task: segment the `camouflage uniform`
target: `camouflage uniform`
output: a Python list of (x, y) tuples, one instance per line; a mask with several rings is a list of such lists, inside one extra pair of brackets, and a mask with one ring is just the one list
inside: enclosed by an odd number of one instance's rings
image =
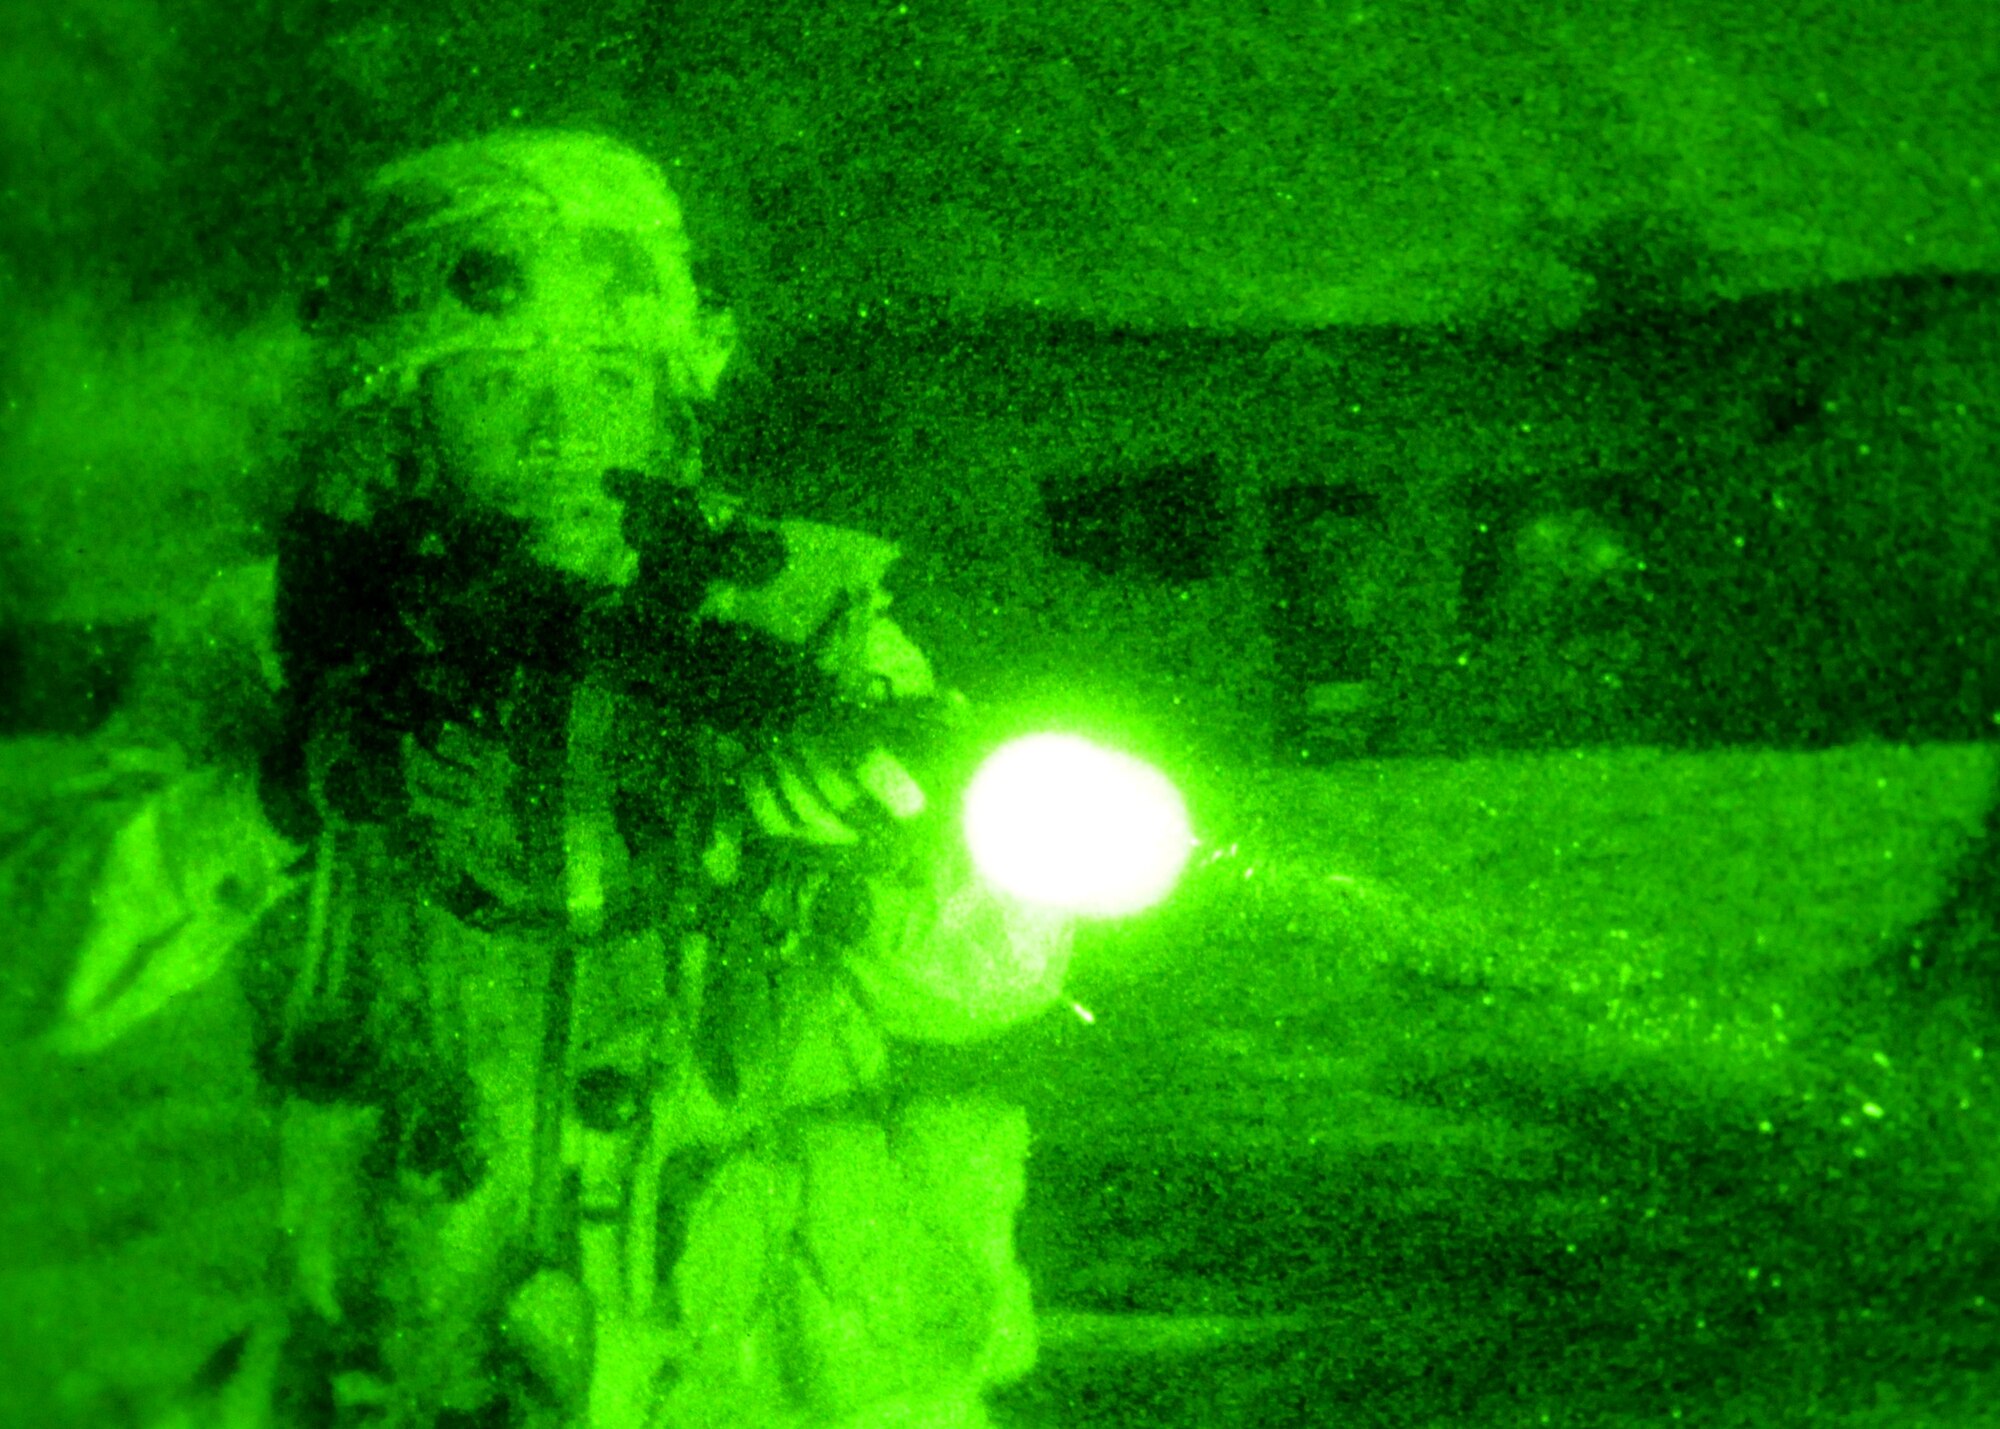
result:
[[(690, 408), (711, 394), (729, 353), (729, 325), (697, 303), (675, 201), (652, 164), (596, 135), (514, 132), (418, 154), (378, 174), (311, 309), (326, 359), (325, 423), (305, 444), (306, 496), (281, 534), (276, 565), (235, 579), (272, 610), (262, 668), (279, 676), (277, 733), (262, 758), (261, 908), (284, 842), (314, 850), (291, 895), (237, 953), (265, 1027), (261, 1065), (289, 1097), (284, 1136), (293, 1329), (280, 1398), (289, 1422), (637, 1426), (980, 1424), (983, 1388), (1025, 1372), (1035, 1353), (1027, 1283), (1011, 1249), (1027, 1136), (1018, 1110), (987, 1101), (900, 1101), (890, 1075), (894, 1040), (965, 1041), (1012, 1025), (1057, 997), (1069, 952), (1069, 925), (985, 888), (930, 795), (964, 711), (885, 612), (886, 542), (810, 522), (771, 520), (701, 483)], [(437, 442), (429, 375), (460, 355), (648, 353), (657, 374), (658, 440), (644, 467), (595, 476), (570, 505), (470, 488)], [(115, 1037), (246, 936), (244, 909), (179, 924), (180, 968), (98, 978), (160, 995), (76, 1019), (76, 1051)], [(243, 820), (239, 779), (210, 791), (208, 808)], [(115, 908), (99, 963), (118, 964)]]

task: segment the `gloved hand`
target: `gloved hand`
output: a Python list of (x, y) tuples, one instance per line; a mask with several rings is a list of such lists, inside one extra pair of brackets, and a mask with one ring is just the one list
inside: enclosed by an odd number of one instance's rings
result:
[(90, 897), (91, 917), (63, 997), (63, 1018), (51, 1034), (53, 1045), (72, 1054), (95, 1053), (157, 1015), (168, 1003), (212, 980), (256, 921), (296, 883), (293, 868), (303, 849), (281, 838), (266, 821), (248, 777), (211, 766), (171, 771), (133, 807), (108, 842)]
[(401, 744), (409, 811), (425, 825), (434, 862), (448, 879), (453, 872), (463, 874), (503, 908), (520, 907), (530, 896), (527, 860), (515, 809), (521, 772), (502, 741), (484, 737), (459, 724), (447, 723), (441, 728), (434, 750), (407, 734)]
[(922, 816), (928, 807), (927, 795), (902, 761), (883, 744), (872, 744), (859, 751), (829, 742), (806, 738), (790, 741), (753, 761), (741, 779), (746, 807), (757, 826), (768, 838), (836, 847), (859, 845), (866, 834), (883, 837), (896, 827)]

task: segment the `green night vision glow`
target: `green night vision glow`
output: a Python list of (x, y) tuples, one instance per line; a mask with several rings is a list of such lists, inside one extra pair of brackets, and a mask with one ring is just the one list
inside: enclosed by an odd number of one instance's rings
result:
[(1170, 780), (1147, 762), (1069, 734), (1043, 733), (1012, 740), (987, 758), (974, 776), (965, 796), (963, 820), (967, 843), (979, 872), (994, 886), (1034, 905), (1096, 917), (1118, 917), (1138, 912), (1162, 901), (1177, 883), (1194, 843), (1183, 798)]

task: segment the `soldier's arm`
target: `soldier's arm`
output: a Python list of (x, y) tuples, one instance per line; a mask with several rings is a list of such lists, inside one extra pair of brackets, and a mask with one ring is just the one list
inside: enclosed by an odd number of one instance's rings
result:
[[(1007, 896), (980, 879), (937, 791), (924, 789), (890, 740), (875, 744), (864, 739), (833, 752), (809, 746), (775, 757), (744, 782), (751, 813), (767, 835), (838, 847), (854, 846), (866, 876), (865, 928), (844, 955), (846, 964), (884, 1030), (902, 1039), (962, 1042), (1009, 1027), (1058, 1001), (1072, 946), (1073, 920)], [(935, 710), (947, 718), (963, 699), (938, 687), (926, 657), (890, 617), (882, 579), (896, 552), (893, 545), (859, 533), (798, 521), (783, 525), (789, 559), (779, 577), (757, 589), (718, 588), (705, 608), (712, 617), (746, 622), (789, 642), (808, 644), (839, 690), (886, 729), (908, 725), (910, 712)], [(896, 850), (887, 862), (867, 856), (870, 841)]]
[(87, 916), (81, 921), (52, 1042), (68, 1052), (87, 1053), (107, 1047), (217, 975), (254, 924), (298, 882), (294, 867), (303, 851), (271, 829), (256, 794), (254, 772), (258, 750), (274, 714), (278, 669), (270, 638), (272, 566), (261, 563), (223, 570), (195, 606), (164, 615), (130, 700), (94, 738), (96, 770), (66, 787), (69, 797), (98, 807)]

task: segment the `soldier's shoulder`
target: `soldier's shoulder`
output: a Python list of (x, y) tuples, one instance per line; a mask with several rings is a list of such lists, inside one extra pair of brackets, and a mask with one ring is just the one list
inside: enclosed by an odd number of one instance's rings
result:
[(787, 518), (772, 523), (782, 540), (784, 562), (773, 578), (758, 587), (721, 584), (711, 590), (703, 609), (712, 618), (749, 625), (790, 644), (812, 648), (820, 664), (853, 693), (900, 698), (924, 698), (936, 692), (929, 659), (887, 612), (892, 602), (886, 577), (901, 554), (897, 543), (867, 531), (812, 520)]

